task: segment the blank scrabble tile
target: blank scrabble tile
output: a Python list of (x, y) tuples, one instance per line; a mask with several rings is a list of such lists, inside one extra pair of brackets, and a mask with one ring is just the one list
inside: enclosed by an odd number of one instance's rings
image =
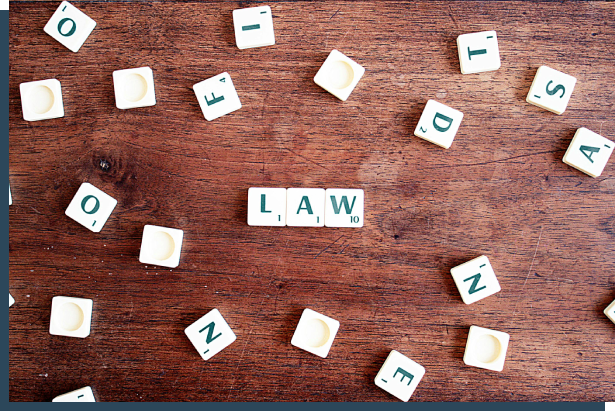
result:
[(113, 198), (91, 184), (87, 183), (83, 183), (78, 190), (65, 212), (66, 215), (85, 227), (94, 232), (100, 232), (117, 204), (117, 200)]
[(363, 227), (364, 217), (364, 191), (361, 189), (326, 189), (325, 194), (325, 227)]
[(494, 294), (502, 290), (489, 260), (486, 256), (481, 256), (451, 269), (451, 273), (457, 287), (465, 304), (470, 304)]
[(233, 11), (233, 19), (236, 43), (239, 49), (243, 49), (275, 45), (275, 38), (271, 8), (268, 6), (261, 6), (259, 7), (237, 9)]
[(57, 79), (48, 79), (44, 80), (22, 83), (20, 85), (20, 92), (22, 107), (23, 118), (27, 121), (36, 121), (49, 119), (60, 118), (64, 116), (64, 112), (61, 85)]
[(613, 151), (615, 146), (614, 142), (586, 128), (579, 128), (576, 132), (563, 158), (563, 162), (595, 178), (601, 175)]
[(463, 117), (463, 113), (438, 102), (434, 100), (428, 100), (414, 132), (415, 136), (422, 138), (446, 149), (450, 147), (460, 126)]
[(90, 329), (93, 303), (92, 299), (75, 298), (71, 297), (56, 296), (52, 300), (50, 326), (49, 333), (54, 335), (83, 338), (87, 337), (90, 333)]
[(15, 302), (15, 301), (11, 294), (9, 292), (9, 307), (11, 307)]
[(217, 309), (213, 309), (194, 323), (185, 329), (185, 333), (202, 358), (207, 361), (235, 341), (236, 337), (232, 330)]
[(287, 198), (286, 188), (267, 188), (253, 187), (248, 189), (248, 225), (253, 226), (286, 226), (286, 196)]
[(461, 70), (462, 74), (468, 74), (492, 71), (499, 69), (501, 65), (496, 31), (481, 32), (465, 34), (458, 36), (457, 43)]
[(152, 106), (156, 104), (153, 73), (152, 69), (148, 67), (140, 67), (131, 69), (117, 70), (113, 72), (113, 77), (116, 105), (117, 109), (126, 109)]
[(340, 326), (339, 321), (323, 315), (310, 309), (306, 308), (303, 312), (291, 341), (292, 345), (325, 359), (329, 352)]
[(242, 106), (230, 76), (227, 72), (223, 73), (198, 83), (192, 86), (203, 113), (206, 120), (211, 121), (241, 108)]
[(55, 397), (51, 402), (96, 402), (94, 395), (92, 391), (91, 387), (87, 386), (88, 387), (81, 388), (77, 390)]
[(397, 351), (393, 350), (389, 355), (375, 378), (375, 384), (392, 395), (405, 402), (409, 400), (423, 377), (425, 373), (425, 368)]
[(541, 66), (537, 71), (525, 101), (529, 103), (560, 115), (565, 111), (575, 86), (577, 79), (574, 77), (545, 66)]
[(314, 78), (315, 83), (341, 100), (346, 101), (351, 93), (354, 89), (365, 72), (364, 68), (337, 50), (332, 50)]
[(145, 225), (144, 227), (139, 259), (141, 263), (174, 268), (179, 265), (181, 250), (183, 239), (183, 230), (151, 225)]
[(604, 311), (605, 315), (614, 323), (615, 323), (615, 301), (613, 301)]
[(9, 205), (12, 205), (12, 197), (10, 187), (9, 185)]
[(476, 367), (501, 372), (503, 369), (510, 338), (509, 334), (476, 326), (471, 326), (469, 332), (463, 360), (465, 364)]
[(63, 1), (47, 23), (44, 28), (45, 32), (69, 49), (74, 52), (78, 51), (96, 26), (96, 22), (81, 11), (66, 1)]
[(325, 190), (317, 188), (289, 188), (287, 191), (287, 201), (286, 226), (311, 227), (323, 227), (325, 222)]

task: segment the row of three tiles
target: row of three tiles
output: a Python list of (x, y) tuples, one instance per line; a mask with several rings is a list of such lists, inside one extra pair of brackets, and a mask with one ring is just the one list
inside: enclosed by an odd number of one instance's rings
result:
[(247, 223), (251, 226), (338, 227), (363, 227), (364, 215), (364, 191), (360, 189), (350, 189), (294, 188), (269, 188), (253, 187), (248, 189), (248, 202)]

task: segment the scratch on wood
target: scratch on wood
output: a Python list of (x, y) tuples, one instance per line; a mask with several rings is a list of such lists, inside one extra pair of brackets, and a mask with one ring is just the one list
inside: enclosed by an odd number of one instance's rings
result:
[[(241, 353), (237, 363), (236, 370), (234, 374), (236, 377), (237, 373), (237, 369), (238, 370), (240, 366), (244, 356), (246, 348), (250, 340), (251, 335), (252, 335), (255, 324), (254, 322), (252, 326), (250, 329)], [(230, 385), (229, 392), (227, 397), (227, 401), (229, 399), (233, 391), (234, 385), (236, 378), (234, 377), (232, 382)], [(261, 310), (262, 310), (262, 306), (266, 298), (266, 297), (267, 296), (263, 297), (259, 306), (259, 309), (256, 315), (260, 314)]]
[(455, 25), (456, 28), (459, 28), (459, 26), (457, 22), (453, 16), (452, 9), (449, 4), (449, 16)]
[[(529, 269), (524, 282), (522, 286), (522, 290), (523, 290), (526, 284), (531, 273), (538, 249), (541, 239), (544, 227), (541, 227), (541, 228), (535, 249), (535, 250)], [(518, 302), (517, 302), (513, 310), (513, 318), (515, 315)]]
[(343, 235), (341, 236), (327, 246), (317, 254), (314, 258), (314, 259), (318, 257), (325, 251), (328, 249), (334, 244), (342, 238), (345, 236)]
[(341, 9), (341, 8), (339, 9), (331, 16), (329, 20), (330, 20), (338, 14)]
[(505, 162), (516, 159), (538, 155), (554, 153), (564, 150), (549, 150), (551, 151), (537, 152), (511, 157), (498, 160), (489, 161), (480, 163), (460, 164), (456, 164), (446, 165), (435, 167), (430, 167), (429, 169), (451, 168), (460, 167), (480, 166), (495, 163), (500, 163)]
[(543, 231), (543, 227), (541, 227), (541, 231), (540, 231), (538, 240), (536, 246), (534, 254), (532, 259), (531, 264), (529, 269), (525, 280), (523, 284), (522, 289), (524, 288), (527, 282), (533, 267), (533, 266), (537, 253), (541, 238)]
[(328, 170), (328, 168), (308, 158), (301, 155), (290, 149), (286, 148), (284, 148), (284, 149), (297, 156), (301, 158), (326, 170)]

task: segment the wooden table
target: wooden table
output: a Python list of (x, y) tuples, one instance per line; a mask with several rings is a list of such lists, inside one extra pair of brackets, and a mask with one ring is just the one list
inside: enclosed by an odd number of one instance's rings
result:
[[(564, 164), (561, 159), (577, 128), (584, 126), (612, 140), (615, 136), (615, 3), (451, 2), (271, 2), (277, 45), (238, 51), (234, 41), (231, 10), (256, 4), (249, 2), (156, 3), (72, 2), (98, 23), (79, 53), (72, 53), (41, 30), (59, 3), (26, 1), (10, 5), (9, 178), (15, 203), (9, 208), (10, 291), (17, 301), (9, 311), (9, 399), (15, 401), (47, 401), (70, 390), (91, 384), (99, 401), (397, 401), (372, 383), (388, 352), (395, 348), (427, 369), (412, 401), (615, 401), (615, 327), (601, 311), (615, 298), (615, 161), (612, 157), (601, 177), (594, 179)], [(246, 223), (247, 189), (253, 186), (365, 189), (365, 225), (362, 229), (249, 227)], [(568, 108), (561, 117), (524, 102), (538, 66), (547, 65), (579, 78)], [(503, 291), (470, 306), (463, 304), (448, 270), (483, 253), (490, 257)], [(462, 360), (468, 331), (472, 324), (503, 331), (512, 335), (503, 373), (465, 366)], [(496, 72), (460, 75), (456, 44), (458, 34), (497, 29), (502, 65)], [(28, 123), (22, 119), (19, 83), (55, 77), (62, 82), (65, 118)], [(451, 148), (447, 151), (412, 135), (426, 100), (434, 99), (465, 112), (464, 120)], [(289, 345), (301, 312), (306, 306), (340, 321), (341, 327), (328, 358), (322, 359)], [(237, 335), (237, 341), (208, 362), (202, 361), (182, 330), (214, 307), (219, 309)], [(59, 295), (94, 299), (92, 334), (84, 339), (49, 336), (51, 297)], [(211, 123), (204, 120), (191, 86), (223, 71), (230, 72), (244, 107)], [(177, 270), (148, 266), (137, 261), (145, 223), (185, 230), (181, 261)], [(335, 47), (367, 69), (348, 101), (342, 103), (311, 80), (330, 51)], [(90, 182), (119, 201), (101, 233), (92, 233), (63, 214), (83, 181)], [(115, 107), (112, 71), (149, 65), (154, 71), (157, 105), (121, 111)]]

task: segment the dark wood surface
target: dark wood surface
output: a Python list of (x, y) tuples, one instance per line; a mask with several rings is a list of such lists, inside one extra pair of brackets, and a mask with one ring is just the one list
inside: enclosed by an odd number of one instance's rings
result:
[[(73, 2), (98, 23), (79, 53), (72, 53), (41, 30), (60, 2), (12, 2), (10, 8), (9, 177), (15, 203), (9, 209), (10, 291), (17, 301), (9, 311), (9, 400), (46, 401), (68, 391), (91, 384), (99, 401), (397, 401), (372, 383), (390, 349), (398, 350), (427, 368), (412, 401), (570, 400), (575, 401), (615, 401), (615, 327), (601, 311), (615, 298), (615, 161), (612, 157), (601, 177), (594, 179), (564, 164), (561, 159), (576, 129), (584, 126), (613, 140), (615, 136), (615, 3), (417, 2), (271, 2), (277, 45), (241, 51), (235, 47), (231, 11), (252, 2), (181, 3)], [(365, 189), (365, 226), (361, 229), (247, 227), (246, 221), (247, 189), (252, 186)], [(565, 114), (558, 116), (524, 102), (538, 66), (547, 65), (579, 79)], [(503, 373), (465, 366), (462, 360), (468, 329), (473, 324), (510, 333), (511, 339)], [(463, 304), (448, 270), (483, 253), (490, 257), (503, 291), (469, 306)], [(456, 44), (458, 34), (497, 29), (502, 65), (498, 71), (474, 75), (460, 75)], [(48, 332), (51, 300), (56, 294), (94, 299), (92, 334), (84, 339), (51, 336)], [(306, 306), (340, 321), (341, 327), (328, 358), (322, 359), (289, 345), (300, 314)], [(28, 123), (22, 119), (19, 83), (55, 77), (62, 82), (65, 118)], [(432, 98), (464, 112), (465, 118), (451, 148), (447, 151), (412, 135), (426, 100)], [(141, 235), (145, 223), (180, 228), (185, 234), (180, 266), (172, 270), (138, 263)], [(202, 361), (182, 330), (214, 307), (219, 309), (237, 335), (237, 341), (208, 362)], [(345, 103), (313, 84), (313, 76), (334, 47), (366, 67), (366, 73)], [(114, 99), (111, 71), (149, 65), (154, 71), (157, 106), (118, 111)], [(83, 181), (90, 182), (119, 201), (101, 233), (92, 233), (63, 214)], [(232, 75), (243, 109), (211, 122), (204, 120), (191, 86), (226, 70)], [(102, 159), (111, 165), (105, 172), (99, 165)]]

